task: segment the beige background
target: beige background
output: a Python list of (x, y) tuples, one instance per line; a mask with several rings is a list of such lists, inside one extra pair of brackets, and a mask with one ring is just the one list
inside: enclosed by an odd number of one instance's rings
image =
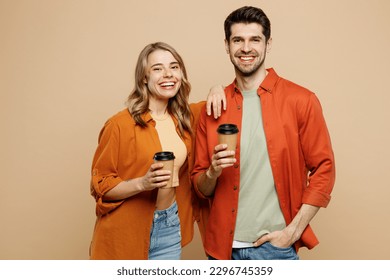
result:
[[(337, 178), (332, 200), (328, 208), (320, 211), (312, 224), (321, 242), (314, 250), (301, 249), (301, 259), (390, 259), (389, 186), (390, 98), (388, 86), (388, 73), (390, 41), (390, 2), (386, 0), (327, 0), (264, 1), (208, 0), (189, 1), (177, 0), (154, 1), (106, 0), (0, 0), (0, 58), (1, 128), (0, 147), (1, 153), (0, 172), (0, 259), (87, 259), (89, 245), (94, 223), (94, 202), (89, 193), (89, 170), (99, 131), (106, 119), (123, 108), (124, 101), (132, 87), (133, 71), (136, 59), (142, 47), (148, 43), (161, 40), (173, 45), (183, 55), (193, 87), (191, 101), (204, 99), (212, 85), (230, 83), (233, 78), (233, 69), (224, 50), (223, 19), (234, 9), (247, 4), (262, 7), (272, 21), (273, 48), (267, 59), (267, 66), (275, 68), (279, 74), (316, 92), (321, 101), (332, 137), (337, 163)], [(198, 235), (194, 242), (184, 250), (184, 259), (204, 259)]]

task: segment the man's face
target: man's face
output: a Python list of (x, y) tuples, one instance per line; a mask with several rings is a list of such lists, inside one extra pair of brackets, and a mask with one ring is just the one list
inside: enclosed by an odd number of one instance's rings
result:
[(256, 23), (251, 23), (247, 24), (243, 23), (236, 23), (231, 26), (231, 36), (228, 42), (225, 40), (226, 51), (230, 56), (231, 61), (235, 67), (237, 74), (241, 74), (243, 76), (250, 76), (257, 72), (261, 68), (265, 68), (264, 64), (266, 53), (270, 48), (271, 43), (271, 39), (266, 42), (266, 38), (263, 34), (263, 30), (262, 26)]

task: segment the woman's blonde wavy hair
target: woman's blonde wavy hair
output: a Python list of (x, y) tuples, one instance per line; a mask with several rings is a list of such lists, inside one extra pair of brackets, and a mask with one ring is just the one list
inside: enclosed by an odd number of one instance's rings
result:
[(189, 97), (191, 86), (187, 78), (187, 72), (182, 58), (174, 48), (163, 42), (156, 42), (147, 45), (141, 52), (139, 55), (135, 70), (135, 85), (126, 102), (129, 110), (136, 123), (142, 127), (148, 126), (142, 118), (143, 113), (149, 112), (149, 102), (150, 92), (145, 81), (148, 56), (153, 52), (157, 50), (162, 50), (169, 51), (178, 62), (182, 73), (181, 85), (177, 94), (169, 100), (167, 108), (168, 112), (178, 120), (178, 125), (181, 136), (185, 137), (185, 131), (192, 133), (191, 124), (191, 113), (189, 105)]

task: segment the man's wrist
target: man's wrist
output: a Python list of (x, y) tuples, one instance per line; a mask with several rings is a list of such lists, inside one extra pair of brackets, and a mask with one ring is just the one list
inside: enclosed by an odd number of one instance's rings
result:
[(211, 174), (210, 168), (208, 168), (205, 173), (206, 178), (210, 180), (214, 180), (215, 179), (211, 176), (210, 172)]
[(217, 179), (217, 178), (212, 177), (212, 172), (209, 167), (205, 172), (200, 175), (199, 178), (197, 185), (199, 190), (204, 196), (208, 197), (213, 195)]

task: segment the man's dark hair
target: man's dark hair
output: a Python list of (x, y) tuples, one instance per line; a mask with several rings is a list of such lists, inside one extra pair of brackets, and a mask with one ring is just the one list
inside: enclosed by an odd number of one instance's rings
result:
[(271, 26), (270, 21), (265, 13), (259, 8), (254, 7), (250, 6), (245, 6), (232, 12), (226, 19), (224, 23), (225, 37), (226, 40), (229, 41), (231, 34), (231, 25), (238, 23), (243, 23), (247, 24), (252, 23), (257, 23), (261, 25), (263, 29), (263, 34), (265, 37), (267, 42), (271, 35)]

